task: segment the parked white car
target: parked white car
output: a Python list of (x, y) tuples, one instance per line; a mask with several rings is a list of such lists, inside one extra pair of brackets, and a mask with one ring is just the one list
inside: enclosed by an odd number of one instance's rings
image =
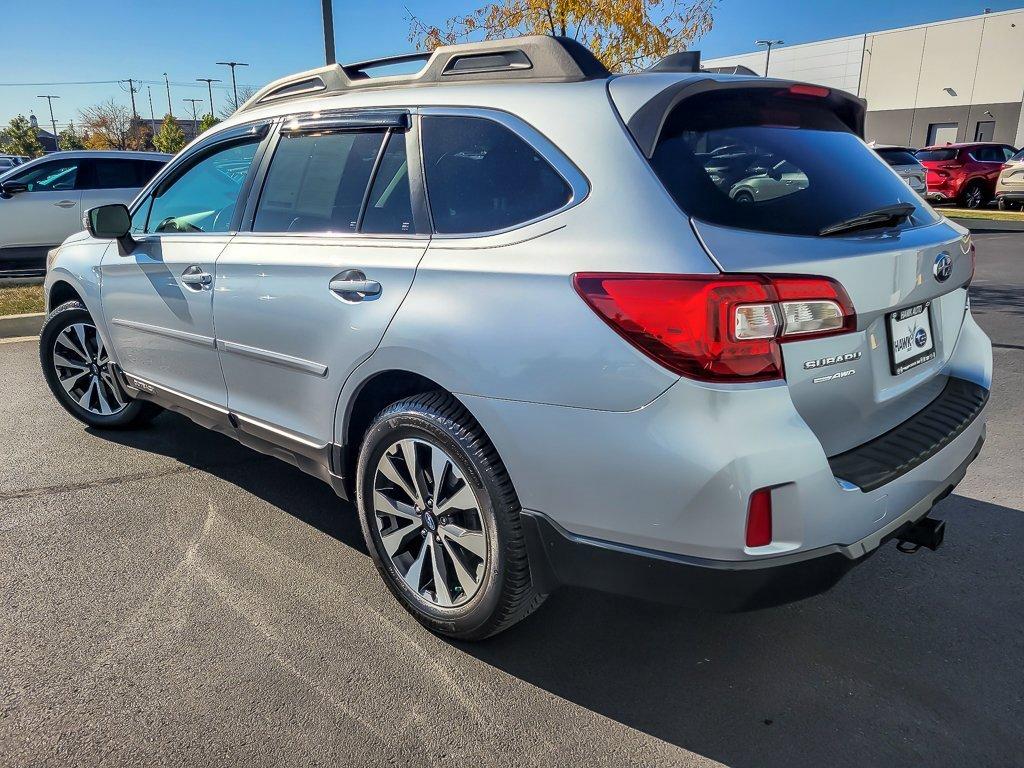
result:
[(805, 190), (808, 186), (808, 178), (801, 170), (788, 161), (784, 160), (776, 163), (764, 171), (750, 176), (733, 185), (729, 192), (730, 197), (738, 203), (751, 203), (770, 200)]
[(45, 270), (46, 253), (70, 235), (82, 229), (82, 213), (89, 208), (112, 203), (130, 203), (142, 187), (171, 159), (171, 155), (147, 152), (96, 151), (76, 151), (49, 154), (13, 168), (0, 175), (0, 274), (42, 274)]
[(927, 170), (914, 154), (914, 150), (906, 147), (879, 145), (871, 145), (877, 154), (916, 192), (922, 195), (926, 194), (926, 182)]

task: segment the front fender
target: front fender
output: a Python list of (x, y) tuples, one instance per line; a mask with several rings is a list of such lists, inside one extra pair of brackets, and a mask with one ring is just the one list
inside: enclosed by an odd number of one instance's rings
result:
[(46, 275), (44, 282), (44, 291), (47, 314), (55, 308), (51, 296), (60, 295), (54, 288), (69, 287), (78, 295), (96, 323), (97, 328), (107, 347), (116, 361), (116, 352), (111, 345), (102, 309), (101, 292), (101, 264), (103, 256), (112, 243), (105, 241), (101, 241), (76, 235), (68, 239), (59, 249)]

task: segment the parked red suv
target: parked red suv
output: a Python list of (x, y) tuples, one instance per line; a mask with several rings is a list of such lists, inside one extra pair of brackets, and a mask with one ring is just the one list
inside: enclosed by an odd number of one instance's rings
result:
[(995, 186), (1003, 165), (1017, 150), (1005, 144), (976, 142), (927, 147), (916, 152), (916, 158), (927, 168), (927, 199), (940, 202), (955, 202), (965, 208), (984, 208), (994, 196)]

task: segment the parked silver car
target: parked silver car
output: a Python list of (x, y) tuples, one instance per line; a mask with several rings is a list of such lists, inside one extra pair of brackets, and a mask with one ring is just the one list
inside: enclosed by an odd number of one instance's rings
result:
[(83, 211), (102, 204), (131, 202), (141, 189), (170, 159), (170, 155), (147, 152), (75, 151), (49, 154), (13, 168), (0, 177), (0, 274), (43, 274), (47, 252), (73, 233), (82, 229)]
[[(176, 157), (131, 205), (102, 206), (88, 212), (89, 230), (63, 243), (45, 282), (50, 314), (39, 340), (42, 370), (57, 400), (75, 417), (97, 429), (136, 426), (166, 407), (314, 474), (355, 502), (368, 549), (391, 592), (427, 628), (460, 639), (484, 638), (527, 616), (561, 583), (581, 586), (732, 611), (822, 592), (889, 538), (909, 550), (940, 545), (944, 528), (928, 512), (957, 485), (981, 448), (992, 372), (991, 345), (970, 313), (967, 291), (975, 266), (970, 234), (931, 211), (861, 140), (865, 104), (847, 93), (792, 81), (694, 72), (692, 57), (670, 57), (645, 73), (615, 77), (571, 39), (532, 37), (437, 49), (416, 75), (372, 77), (392, 60), (321, 68), (272, 83)], [(738, 201), (722, 177), (745, 179), (769, 156), (804, 179), (762, 200)]]
[(915, 156), (913, 149), (895, 146), (873, 145), (875, 152), (892, 167), (895, 172), (916, 192), (923, 195), (926, 193), (926, 184), (927, 170)]
[(1003, 166), (996, 184), (995, 194), (999, 210), (1020, 210), (1024, 205), (1024, 150), (1021, 150), (1007, 160)]

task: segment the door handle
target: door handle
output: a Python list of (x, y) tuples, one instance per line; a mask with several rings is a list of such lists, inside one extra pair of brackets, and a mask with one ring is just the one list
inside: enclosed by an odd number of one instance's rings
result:
[(379, 282), (364, 277), (351, 277), (337, 278), (330, 281), (329, 286), (331, 291), (338, 294), (343, 298), (350, 301), (360, 301), (366, 298), (380, 295), (382, 288)]
[(194, 265), (188, 268), (181, 274), (181, 283), (193, 289), (199, 290), (211, 285), (213, 281), (212, 275), (203, 271), (200, 266)]
[(65, 208), (65, 209), (73, 207), (76, 205), (76, 202), (71, 200), (62, 200), (53, 204), (57, 207)]

